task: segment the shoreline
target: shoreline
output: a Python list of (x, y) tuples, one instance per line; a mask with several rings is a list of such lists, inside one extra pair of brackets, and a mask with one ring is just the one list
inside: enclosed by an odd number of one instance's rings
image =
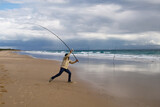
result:
[(59, 107), (69, 106), (72, 107), (84, 107), (93, 106), (91, 107), (106, 106), (113, 107), (111, 103), (109, 102), (112, 102), (109, 98), (105, 97), (105, 98), (94, 91), (87, 87), (88, 84), (86, 84), (76, 75), (75, 68), (71, 68), (72, 76), (72, 81), (76, 80), (76, 83), (67, 83), (67, 79), (68, 75), (64, 73), (59, 77), (50, 83), (48, 81), (51, 76), (56, 74), (59, 70), (60, 62), (56, 61), (36, 58), (33, 58), (29, 56), (25, 55), (20, 55), (11, 51), (1, 51), (0, 54), (0, 71), (2, 75), (0, 77), (1, 82), (0, 83), (0, 104), (4, 107), (10, 107), (8, 106), (17, 107), (21, 107), (26, 106), (33, 107), (37, 106), (42, 107), (48, 106), (46, 107), (52, 107), (53, 105)]
[[(115, 54), (109, 53), (111, 54), (105, 54), (97, 52), (97, 54), (95, 53), (90, 53), (92, 54), (85, 52), (81, 51), (83, 52), (79, 53), (77, 51), (76, 55), (80, 61), (83, 60), (81, 61), (93, 62), (98, 61), (103, 63), (110, 62), (108, 63), (113, 62), (111, 63), (118, 62), (116, 63), (121, 62), (119, 63), (123, 62), (127, 62), (131, 63), (129, 62), (138, 63), (160, 63), (160, 57), (158, 55), (144, 54), (145, 55), (139, 54), (140, 55), (136, 54), (124, 54), (126, 53), (122, 54)], [(65, 52), (61, 51), (63, 52), (56, 51), (52, 53), (53, 52), (47, 51), (21, 51), (20, 54), (25, 55), (25, 54), (30, 55), (33, 57), (36, 57), (42, 59), (49, 59), (61, 61)]]

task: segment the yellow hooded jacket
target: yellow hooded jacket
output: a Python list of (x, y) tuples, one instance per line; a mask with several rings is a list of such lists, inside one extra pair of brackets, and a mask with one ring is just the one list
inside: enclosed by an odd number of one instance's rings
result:
[(62, 68), (68, 69), (69, 63), (72, 64), (76, 63), (74, 60), (74, 62), (70, 60), (69, 61), (69, 57), (71, 53), (72, 52), (68, 53), (69, 54), (64, 57), (62, 62), (61, 65)]

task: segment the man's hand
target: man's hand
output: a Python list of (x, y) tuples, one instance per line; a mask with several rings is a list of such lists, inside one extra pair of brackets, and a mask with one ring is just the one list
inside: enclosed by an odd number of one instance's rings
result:
[(78, 58), (77, 60), (76, 58), (76, 62), (79, 62)]
[(70, 52), (71, 54), (73, 51), (73, 49), (71, 49)]

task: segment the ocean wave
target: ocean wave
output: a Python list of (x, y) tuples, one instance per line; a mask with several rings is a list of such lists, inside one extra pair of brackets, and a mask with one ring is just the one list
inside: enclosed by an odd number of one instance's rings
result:
[[(86, 51), (78, 51), (76, 52), (75, 50), (74, 54), (78, 57), (88, 58), (97, 59), (110, 59), (114, 60), (112, 59), (119, 60), (125, 60), (140, 61), (151, 61), (156, 62), (154, 61), (158, 62), (156, 61), (160, 62), (160, 55), (152, 55), (138, 54), (140, 55), (136, 54), (125, 54), (127, 53), (121, 54), (123, 53), (117, 54), (119, 53), (114, 54), (110, 52), (102, 52)], [(65, 51), (23, 51), (26, 53), (31, 54), (46, 55), (62, 56), (65, 56), (63, 55), (67, 52)]]

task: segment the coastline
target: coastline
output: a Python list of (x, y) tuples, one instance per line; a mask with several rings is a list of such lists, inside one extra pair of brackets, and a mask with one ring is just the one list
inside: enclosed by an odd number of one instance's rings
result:
[(67, 106), (74, 107), (86, 107), (90, 106), (95, 107), (101, 106), (101, 107), (105, 106), (113, 107), (109, 96), (105, 98), (94, 91), (91, 90), (84, 82), (79, 79), (78, 78), (75, 73), (74, 68), (71, 68), (72, 74), (72, 80), (77, 82), (75, 83), (67, 83), (67, 78), (68, 74), (64, 73), (60, 77), (55, 79), (53, 82), (49, 83), (48, 81), (51, 76), (55, 74), (59, 71), (60, 62), (51, 60), (39, 59), (33, 58), (29, 56), (25, 55), (20, 55), (11, 51), (1, 51), (0, 54), (0, 71), (2, 75), (0, 77), (0, 105), (3, 107), (33, 107), (37, 106), (42, 107), (65, 107), (63, 106), (69, 107)]

